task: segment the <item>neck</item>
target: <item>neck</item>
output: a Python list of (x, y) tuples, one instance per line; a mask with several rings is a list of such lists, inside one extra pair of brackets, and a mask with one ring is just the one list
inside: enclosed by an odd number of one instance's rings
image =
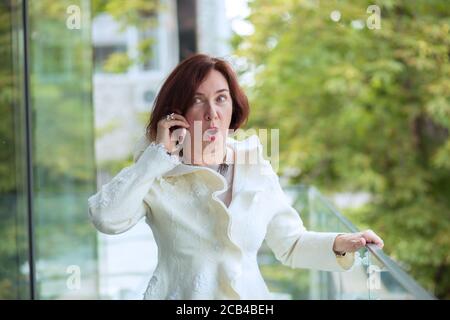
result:
[(195, 147), (187, 148), (183, 148), (183, 162), (185, 163), (202, 166), (213, 165), (217, 165), (221, 164), (225, 161), (226, 151), (226, 144), (217, 140), (215, 143), (209, 144), (200, 148), (193, 148)]

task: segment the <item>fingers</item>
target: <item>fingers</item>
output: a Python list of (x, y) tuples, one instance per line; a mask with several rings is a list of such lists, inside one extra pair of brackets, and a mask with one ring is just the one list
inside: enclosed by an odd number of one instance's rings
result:
[(366, 242), (364, 238), (357, 235), (354, 239), (350, 240), (352, 249), (351, 251), (356, 251), (365, 246), (366, 244)]
[(378, 247), (382, 248), (384, 247), (384, 243), (382, 239), (376, 234), (371, 230), (367, 230), (362, 233), (362, 237), (366, 240), (367, 243), (373, 243), (377, 245)]
[(187, 133), (187, 129), (185, 128), (176, 128), (172, 133), (171, 140), (176, 141), (181, 144), (182, 143), (183, 143), (185, 136)]
[(189, 128), (190, 126), (189, 124), (181, 120), (164, 120), (161, 125), (162, 127), (166, 128), (170, 128), (174, 126), (183, 126), (181, 127)]
[(336, 238), (335, 243), (333, 249), (338, 252), (354, 252), (358, 250), (365, 245), (364, 239), (357, 233), (349, 233), (347, 234), (340, 235)]
[(371, 230), (366, 230), (366, 231), (354, 233), (351, 233), (343, 235), (339, 235), (336, 239), (336, 245), (334, 249), (336, 251), (354, 252), (365, 246), (370, 243), (374, 243), (383, 249), (384, 244), (382, 239)]
[(175, 119), (176, 119), (184, 121), (187, 123), (188, 123), (184, 116), (181, 116), (183, 115), (177, 113), (173, 113), (174, 120)]
[(360, 239), (361, 247), (365, 246), (367, 242), (365, 238), (363, 237), (361, 238)]
[(178, 125), (184, 127), (189, 128), (190, 126), (187, 120), (181, 115), (176, 113), (172, 113), (172, 115), (173, 119), (168, 119), (165, 117), (161, 119), (158, 123), (161, 126), (165, 128), (170, 128), (170, 127)]

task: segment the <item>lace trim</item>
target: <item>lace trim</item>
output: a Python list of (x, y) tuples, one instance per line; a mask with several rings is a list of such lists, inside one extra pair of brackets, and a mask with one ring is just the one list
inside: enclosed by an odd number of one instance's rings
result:
[(166, 159), (168, 159), (171, 163), (176, 164), (181, 164), (180, 157), (174, 154), (170, 154), (169, 152), (163, 143), (157, 143), (154, 141), (153, 141), (148, 145), (157, 149), (160, 153), (165, 155)]
[(200, 292), (208, 283), (205, 275), (203, 274), (196, 274), (193, 280), (193, 286), (192, 290), (196, 292)]

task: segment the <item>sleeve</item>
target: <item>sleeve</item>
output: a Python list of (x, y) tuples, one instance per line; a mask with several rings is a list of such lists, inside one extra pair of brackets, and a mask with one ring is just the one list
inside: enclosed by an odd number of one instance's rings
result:
[(330, 232), (317, 232), (307, 231), (299, 214), (290, 204), (280, 185), (278, 177), (267, 160), (263, 160), (265, 174), (269, 174), (272, 195), (271, 200), (271, 207), (273, 210), (273, 215), (267, 226), (265, 239), (268, 246), (274, 253), (276, 258), (283, 264), (293, 268), (304, 268), (321, 270), (326, 271), (345, 271), (350, 269), (354, 263), (354, 253), (347, 253), (343, 256), (337, 256), (333, 250), (335, 238), (342, 233)]
[(168, 153), (163, 144), (157, 144), (153, 142), (149, 144), (145, 144), (142, 137), (140, 141), (136, 146), (134, 153), (134, 164), (124, 168), (109, 182), (101, 187), (99, 191), (88, 199), (88, 216), (90, 220), (99, 231), (108, 234), (117, 234), (125, 232), (135, 225), (139, 220), (145, 216), (150, 209), (144, 201), (145, 196), (149, 190), (154, 180), (173, 168), (180, 163), (179, 157)]

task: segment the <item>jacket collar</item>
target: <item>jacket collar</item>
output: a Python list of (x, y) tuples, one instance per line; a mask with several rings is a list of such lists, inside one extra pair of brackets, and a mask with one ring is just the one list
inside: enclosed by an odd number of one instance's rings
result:
[[(249, 166), (245, 159), (250, 159), (255, 152), (258, 157), (258, 147), (260, 144), (259, 139), (257, 135), (253, 135), (240, 141), (234, 139), (228, 136), (226, 140), (227, 145), (234, 150), (234, 159), (238, 161), (234, 164), (233, 187), (233, 199), (246, 187), (248, 179), (247, 178), (249, 170)], [(224, 185), (225, 179), (217, 172), (207, 167), (190, 165), (185, 164), (180, 162), (177, 166), (165, 173), (162, 177), (178, 176), (198, 171), (204, 171), (209, 172), (216, 178), (219, 185)], [(134, 162), (136, 162), (149, 144), (149, 142), (144, 134), (138, 141), (134, 148), (133, 154)]]
[[(232, 195), (232, 200), (230, 207), (235, 204), (237, 196), (244, 190), (246, 189), (250, 179), (248, 177), (250, 166), (246, 161), (246, 159), (250, 159), (252, 151), (253, 152), (257, 153), (259, 141), (258, 136), (253, 135), (243, 140), (239, 141), (227, 136), (226, 144), (234, 150), (234, 161), (238, 160), (234, 164)], [(188, 165), (181, 162), (180, 164), (164, 174), (163, 177), (184, 175), (189, 173), (202, 171), (208, 171), (215, 177), (218, 184), (218, 189), (220, 193), (225, 191), (226, 182), (224, 177), (217, 172), (207, 167), (201, 166)]]

